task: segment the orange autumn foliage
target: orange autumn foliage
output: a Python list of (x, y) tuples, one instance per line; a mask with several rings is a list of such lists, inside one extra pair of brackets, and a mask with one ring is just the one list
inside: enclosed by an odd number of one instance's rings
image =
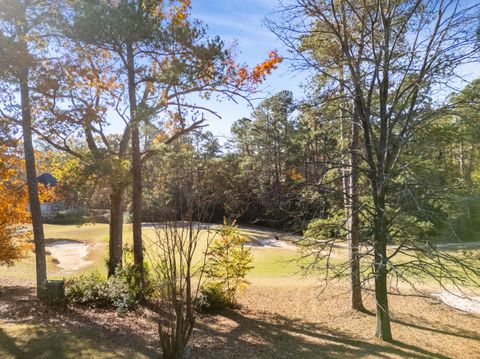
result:
[(297, 169), (293, 168), (289, 171), (289, 178), (293, 181), (303, 181), (304, 179), (304, 177)]
[(27, 208), (28, 195), (24, 183), (18, 176), (18, 169), (21, 168), (21, 160), (5, 148), (0, 146), (0, 265), (11, 265), (16, 261), (24, 257), (31, 246), (25, 241), (29, 233), (24, 226), (30, 217)]
[[(165, 19), (169, 19), (171, 23), (177, 26), (183, 25), (187, 20), (191, 6), (191, 0), (180, 0), (158, 1), (145, 0), (140, 2), (140, 5), (144, 14), (145, 15), (163, 20)], [(111, 6), (117, 7), (121, 4), (119, 0), (111, 0), (110, 3)]]
[(272, 70), (276, 69), (279, 63), (283, 62), (283, 58), (279, 56), (277, 51), (276, 50), (269, 52), (268, 60), (259, 65), (255, 66), (252, 72), (252, 77), (253, 81), (259, 83), (266, 79), (267, 75), (271, 74)]
[(261, 64), (256, 65), (253, 69), (250, 69), (246, 66), (237, 67), (234, 72), (236, 77), (235, 82), (237, 86), (247, 85), (249, 84), (254, 85), (262, 83), (271, 72), (278, 67), (279, 64), (283, 61), (283, 57), (279, 56), (277, 50), (273, 50), (268, 54), (268, 59)]

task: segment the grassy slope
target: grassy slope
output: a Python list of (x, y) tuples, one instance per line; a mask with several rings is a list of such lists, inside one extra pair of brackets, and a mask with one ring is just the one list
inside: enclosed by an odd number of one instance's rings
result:
[[(282, 357), (317, 358), (322, 353), (327, 357), (334, 357), (340, 353), (345, 357), (459, 357), (471, 358), (480, 357), (480, 335), (478, 331), (478, 317), (466, 315), (443, 306), (436, 306), (421, 299), (411, 299), (391, 296), (391, 306), (395, 321), (393, 327), (395, 337), (402, 342), (395, 345), (386, 345), (373, 339), (374, 317), (366, 315), (354, 315), (347, 310), (348, 296), (346, 289), (335, 288), (315, 298), (318, 294), (313, 277), (299, 281), (298, 255), (295, 250), (280, 248), (261, 248), (253, 247), (255, 269), (248, 276), (253, 285), (240, 295), (240, 301), (244, 309), (240, 312), (230, 313), (199, 321), (199, 332), (195, 340), (199, 358), (261, 358)], [(113, 344), (110, 338), (105, 338), (98, 332), (93, 333), (74, 327), (63, 327), (27, 323), (0, 323), (0, 358), (71, 358), (149, 357), (149, 354), (136, 354), (120, 343)], [(104, 272), (104, 263), (108, 225), (69, 226), (47, 225), (45, 229), (48, 240), (67, 239), (101, 245), (91, 259), (96, 263), (86, 270), (98, 269)], [(15, 281), (34, 278), (34, 263), (33, 256), (10, 268), (0, 268), (0, 278)], [(273, 233), (257, 229), (248, 228), (241, 231), (253, 241), (270, 237)], [(49, 259), (49, 277), (67, 277), (79, 273), (64, 273)], [(144, 228), (146, 241), (156, 236), (152, 228)], [(128, 244), (131, 233), (126, 225), (125, 237)], [(374, 310), (371, 295), (367, 300), (368, 308)], [(336, 260), (341, 260), (345, 253), (341, 249)]]
[[(94, 270), (106, 274), (105, 260), (108, 247), (108, 224), (90, 224), (81, 226), (71, 225), (45, 225), (45, 233), (48, 242), (65, 239), (88, 243), (96, 248), (87, 259), (93, 261), (92, 265), (80, 271), (72, 272), (60, 269), (53, 261), (51, 256), (47, 256), (47, 267), (49, 278), (54, 279), (67, 278)], [(298, 261), (300, 256), (297, 251), (285, 248), (272, 248), (252, 247), (251, 250), (254, 257), (254, 268), (248, 276), (251, 281), (270, 279), (274, 281), (294, 277), (301, 277), (302, 271), (299, 266), (307, 264), (309, 260)], [(34, 281), (35, 267), (33, 252), (29, 257), (10, 268), (0, 267), (0, 278), (13, 282), (24, 281)], [(252, 243), (258, 243), (263, 239), (271, 239), (276, 233), (262, 228), (250, 227), (245, 227), (240, 230)], [(346, 248), (335, 248), (331, 263), (344, 262), (347, 257)], [(149, 247), (156, 237), (155, 229), (147, 226), (143, 230), (145, 245)], [(131, 228), (128, 224), (124, 226), (124, 243), (131, 246)], [(293, 240), (294, 236), (281, 235), (282, 239)], [(395, 259), (399, 262), (407, 260), (401, 255)], [(364, 260), (365, 269), (369, 270), (370, 264)], [(200, 246), (197, 252), (199, 256), (204, 247)], [(202, 232), (202, 240), (206, 239), (206, 232)], [(460, 248), (457, 252), (461, 254)]]
[[(96, 247), (88, 259), (95, 263), (88, 268), (74, 273), (59, 269), (52, 260), (51, 256), (47, 256), (47, 263), (49, 278), (53, 279), (73, 276), (94, 270), (105, 273), (105, 263), (108, 233), (108, 225), (101, 224), (79, 226), (71, 225), (45, 225), (45, 233), (48, 242), (58, 240), (70, 240), (84, 242)], [(270, 277), (275, 278), (298, 274), (299, 270), (296, 260), (298, 256), (295, 250), (280, 248), (268, 248), (254, 247), (250, 250), (254, 256), (255, 269), (250, 273), (250, 279)], [(26, 280), (34, 280), (35, 265), (33, 254), (10, 268), (0, 267), (0, 277), (11, 281)], [(272, 236), (272, 232), (248, 229), (241, 232), (253, 241)], [(147, 247), (156, 236), (155, 229), (146, 227), (143, 232)], [(125, 243), (131, 244), (131, 231), (130, 226), (126, 225), (124, 231)]]

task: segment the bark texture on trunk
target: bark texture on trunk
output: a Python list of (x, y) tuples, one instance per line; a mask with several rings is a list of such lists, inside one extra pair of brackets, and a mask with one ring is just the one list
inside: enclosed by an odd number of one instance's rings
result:
[(25, 158), (27, 178), (30, 208), (35, 246), (36, 274), (37, 292), (38, 297), (43, 298), (43, 287), (47, 277), (46, 269), (45, 246), (44, 234), (40, 203), (38, 191), (38, 185), (35, 162), (35, 156), (32, 137), (32, 123), (30, 102), (29, 79), (29, 73), (28, 69), (24, 69), (20, 76), (21, 108), (22, 106), (22, 124)]
[[(350, 299), (350, 303), (351, 309), (364, 312), (366, 310), (363, 304), (362, 295), (359, 248), (360, 240), (360, 220), (359, 216), (360, 200), (358, 191), (360, 174), (359, 169), (361, 159), (359, 154), (360, 144), (360, 128), (358, 108), (355, 102), (353, 104), (353, 118), (347, 119), (343, 105), (341, 105), (341, 121), (342, 127), (341, 136), (344, 138), (343, 123), (348, 122), (346, 138), (350, 140), (348, 155), (348, 161), (344, 161), (342, 173), (343, 181), (344, 207), (346, 218), (347, 239), (349, 259)], [(342, 96), (345, 96), (345, 91), (342, 84), (341, 89)], [(343, 78), (343, 68), (340, 68), (341, 77)]]
[(374, 251), (375, 287), (376, 311), (377, 326), (376, 327), (376, 336), (382, 340), (390, 342), (393, 340), (391, 330), (388, 297), (387, 278), (388, 274), (387, 269), (387, 235), (388, 231), (387, 224), (387, 220), (384, 214), (385, 208), (385, 201), (383, 195), (380, 195), (378, 199), (376, 217), (374, 223), (374, 227), (375, 244)]
[(117, 188), (113, 188), (110, 197), (111, 203), (110, 216), (109, 251), (108, 272), (108, 276), (114, 275), (117, 268), (122, 266), (123, 226), (123, 218), (124, 196), (125, 188), (119, 185)]
[(139, 127), (139, 123), (136, 112), (137, 112), (135, 74), (135, 67), (133, 46), (130, 43), (127, 47), (128, 79), (129, 102), (132, 127), (131, 135), (132, 147), (132, 174), (133, 178), (132, 199), (132, 216), (133, 238), (133, 242), (134, 262), (135, 266), (143, 277), (143, 252), (142, 229), (142, 166), (140, 142)]
[(351, 309), (359, 311), (366, 311), (362, 299), (362, 293), (360, 269), (360, 256), (359, 252), (360, 238), (360, 219), (359, 215), (360, 205), (359, 190), (358, 192), (359, 182), (359, 169), (360, 163), (359, 144), (360, 129), (355, 117), (351, 125), (352, 137), (350, 155), (350, 162), (351, 168), (349, 189), (348, 194), (350, 202), (348, 208), (348, 239), (350, 268), (351, 302)]

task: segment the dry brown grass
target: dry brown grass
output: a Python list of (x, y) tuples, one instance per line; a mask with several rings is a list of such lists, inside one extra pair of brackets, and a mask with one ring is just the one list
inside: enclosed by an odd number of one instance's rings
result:
[[(396, 343), (387, 344), (374, 338), (375, 319), (374, 315), (351, 312), (348, 308), (348, 294), (340, 285), (327, 290), (317, 297), (318, 292), (313, 286), (299, 284), (279, 287), (266, 285), (250, 287), (240, 298), (243, 308), (240, 312), (219, 315), (199, 325), (199, 332), (209, 336), (209, 345), (205, 344), (196, 350), (200, 358), (351, 358), (355, 357), (390, 358), (404, 357), (413, 358), (480, 358), (480, 317), (466, 314), (422, 298), (391, 296), (391, 308), (393, 316), (392, 328)], [(367, 296), (366, 303), (368, 309), (373, 310), (374, 306), (373, 298)]]
[[(391, 305), (395, 343), (387, 344), (374, 338), (375, 317), (371, 314), (354, 313), (348, 310), (348, 292), (338, 284), (319, 295), (312, 281), (296, 281), (288, 278), (282, 285), (272, 285), (266, 280), (257, 281), (239, 296), (241, 309), (198, 318), (197, 325), (193, 340), (192, 358), (355, 358), (360, 357), (383, 358), (480, 358), (480, 317), (460, 312), (422, 298), (391, 296)], [(77, 336), (87, 343), (98, 343), (99, 353), (113, 346), (126, 357), (154, 357), (158, 352), (155, 320), (152, 313), (145, 309), (120, 318), (113, 312), (94, 310), (75, 309), (57, 310), (45, 307), (34, 300), (31, 289), (18, 287), (0, 289), (0, 317), (3, 321), (4, 333), (13, 333), (5, 326), (15, 324), (40, 327), (48, 340), (49, 329), (57, 339), (59, 324), (67, 335)], [(367, 309), (373, 310), (373, 298), (366, 296)], [(70, 353), (65, 349), (65, 357), (75, 357), (76, 353)], [(17, 343), (23, 343), (19, 338), (9, 338)]]

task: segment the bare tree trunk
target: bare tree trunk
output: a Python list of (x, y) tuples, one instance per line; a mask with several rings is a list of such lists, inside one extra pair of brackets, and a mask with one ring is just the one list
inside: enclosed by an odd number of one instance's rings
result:
[(472, 145), (469, 151), (470, 156), (468, 162), (468, 164), (466, 168), (465, 178), (465, 182), (470, 188), (473, 184), (472, 177), (473, 168), (473, 164), (475, 163), (475, 158), (476, 150), (475, 145)]
[(366, 312), (362, 299), (362, 294), (360, 268), (360, 256), (359, 252), (360, 238), (360, 223), (359, 212), (360, 208), (359, 189), (359, 171), (360, 157), (359, 150), (360, 146), (359, 137), (360, 126), (357, 122), (357, 114), (354, 110), (354, 119), (352, 122), (352, 137), (350, 153), (350, 163), (351, 167), (349, 193), (350, 200), (350, 204), (348, 208), (348, 237), (350, 272), (351, 298), (351, 309)]
[[(359, 153), (360, 137), (358, 118), (358, 113), (356, 104), (354, 103), (353, 118), (349, 121), (350, 125), (346, 127), (351, 130), (345, 138), (351, 138), (350, 147), (348, 155), (348, 161), (343, 161), (342, 177), (343, 181), (344, 208), (346, 217), (347, 241), (348, 246), (350, 277), (350, 305), (352, 310), (362, 311), (366, 311), (362, 299), (359, 247), (360, 240), (359, 195), (358, 191), (359, 171), (360, 158)], [(344, 141), (344, 134), (343, 127), (346, 120), (345, 112), (343, 109), (343, 103), (340, 106), (341, 117), (340, 121), (342, 128), (341, 133), (343, 143)], [(340, 89), (342, 97), (345, 95), (342, 83)], [(343, 68), (340, 66), (340, 75), (343, 80)]]
[(28, 81), (29, 79), (29, 73), (28, 69), (23, 69), (19, 79), (20, 85), (22, 116), (22, 123), (24, 147), (29, 199), (30, 208), (34, 238), (35, 248), (36, 270), (37, 295), (40, 299), (44, 297), (42, 289), (47, 278), (46, 269), (45, 247), (44, 234), (40, 203), (38, 192), (38, 185), (35, 164), (35, 156), (32, 138), (32, 123), (30, 101), (30, 94)]
[(459, 163), (459, 167), (461, 176), (465, 181), (465, 156), (464, 145), (463, 136), (461, 136), (460, 141), (460, 146)]
[(387, 11), (381, 14), (381, 19), (383, 27), (383, 57), (379, 60), (382, 64), (381, 69), (381, 80), (379, 83), (379, 139), (376, 153), (377, 161), (376, 172), (371, 174), (376, 177), (372, 184), (374, 202), (375, 206), (374, 233), (375, 240), (374, 249), (375, 287), (377, 328), (376, 333), (377, 337), (385, 341), (392, 341), (388, 302), (387, 279), (388, 274), (387, 269), (388, 260), (386, 251), (388, 235), (388, 228), (386, 215), (385, 211), (386, 207), (386, 197), (385, 193), (387, 184), (390, 158), (391, 152), (389, 141), (390, 120), (388, 113), (390, 82), (390, 60), (391, 48), (390, 46), (392, 30), (392, 20), (387, 14), (390, 9), (391, 3), (386, 3)]
[(133, 238), (133, 242), (134, 262), (135, 266), (143, 277), (143, 254), (142, 231), (142, 165), (140, 144), (139, 125), (136, 113), (137, 106), (136, 99), (135, 68), (133, 47), (131, 43), (127, 45), (128, 79), (128, 85), (130, 112), (132, 127), (131, 140), (132, 138), (132, 171), (133, 177), (132, 200), (132, 216)]
[[(360, 236), (360, 225), (358, 209), (359, 209), (358, 186), (358, 160), (354, 161), (351, 156), (348, 163), (351, 167), (350, 172), (344, 169), (342, 174), (343, 178), (344, 204), (346, 219), (347, 238), (349, 258), (350, 278), (350, 291), (351, 289), (350, 303), (351, 309), (361, 311), (366, 311), (363, 305), (361, 287), (360, 264), (359, 248)], [(354, 171), (354, 166), (356, 167)]]
[[(385, 341), (392, 341), (388, 300), (387, 279), (387, 255), (386, 251), (387, 243), (387, 226), (386, 219), (383, 213), (377, 211), (376, 215), (374, 232), (375, 240), (374, 256), (375, 258), (374, 266), (375, 270), (375, 287), (376, 309), (376, 317), (377, 321), (376, 332), (377, 337)], [(384, 208), (384, 201), (380, 197), (378, 209)]]
[(108, 276), (114, 275), (117, 268), (122, 266), (123, 226), (123, 217), (124, 195), (125, 189), (121, 184), (117, 188), (113, 188), (110, 197), (111, 201), (110, 218), (109, 254), (108, 271)]
[[(383, 156), (386, 149), (386, 138), (387, 130), (385, 121), (381, 122), (380, 139), (380, 145), (377, 150), (376, 157), (378, 163), (375, 164), (373, 147), (370, 132), (368, 117), (363, 109), (359, 118), (363, 131), (367, 162), (369, 166), (367, 173), (371, 184), (371, 197), (373, 201), (375, 209), (373, 217), (374, 249), (374, 264), (375, 286), (376, 310), (377, 325), (376, 328), (376, 336), (385, 341), (392, 341), (388, 301), (387, 278), (388, 274), (387, 269), (388, 258), (387, 257), (387, 246), (388, 232), (387, 219), (385, 213), (386, 202), (385, 193), (385, 189), (387, 176), (385, 172), (385, 164)], [(362, 103), (357, 97), (355, 103), (359, 111)]]

